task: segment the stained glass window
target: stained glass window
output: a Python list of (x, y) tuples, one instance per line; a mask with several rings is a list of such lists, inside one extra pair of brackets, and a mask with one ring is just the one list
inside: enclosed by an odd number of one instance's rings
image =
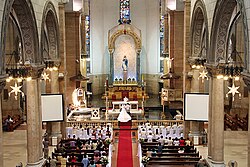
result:
[(131, 22), (130, 17), (130, 1), (128, 0), (120, 0), (120, 21), (119, 19), (120, 24), (124, 24), (125, 23), (129, 24)]
[[(161, 0), (160, 3), (160, 20), (159, 18), (160, 22), (160, 58), (161, 56), (161, 55), (164, 51), (164, 17), (162, 13), (163, 13), (162, 10), (164, 10), (162, 4)], [(160, 59), (160, 72), (163, 72), (164, 68), (164, 66), (163, 59)]]
[[(86, 61), (87, 74), (91, 72), (90, 69), (91, 69), (90, 66), (90, 15), (86, 15), (85, 18), (85, 31), (86, 47), (86, 52), (88, 56), (87, 63)], [(90, 4), (89, 2), (88, 5)], [(89, 7), (88, 9), (90, 9)], [(88, 13), (90, 13), (89, 11)]]

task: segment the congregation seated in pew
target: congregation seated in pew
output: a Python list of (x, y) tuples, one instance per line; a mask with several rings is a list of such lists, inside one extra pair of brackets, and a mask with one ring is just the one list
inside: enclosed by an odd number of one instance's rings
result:
[[(55, 152), (52, 153), (52, 158), (55, 159), (61, 159), (57, 157), (62, 156), (66, 158), (67, 166), (81, 166), (88, 167), (91, 163), (96, 165), (97, 167), (97, 164), (103, 164), (103, 160), (107, 161), (107, 157), (109, 150), (109, 145), (111, 141), (104, 140), (100, 139), (91, 139), (85, 140), (78, 138), (77, 139), (73, 138), (68, 138), (70, 139), (65, 139), (60, 141)], [(74, 143), (73, 145), (71, 144)]]
[(146, 124), (138, 127), (138, 136), (141, 147), (142, 156), (150, 157), (149, 163), (151, 166), (158, 165), (195, 165), (200, 161), (201, 157), (192, 143), (189, 138), (185, 139), (181, 133), (183, 133), (183, 125), (166, 126), (151, 126), (150, 124)]
[(86, 167), (91, 166), (101, 166), (107, 164), (108, 161), (109, 147), (112, 141), (112, 128), (110, 125), (104, 126), (103, 125), (97, 126), (87, 126), (83, 127), (82, 125), (78, 126), (74, 125), (73, 127), (68, 127), (66, 131), (68, 136), (68, 138), (62, 140), (58, 143), (57, 147), (52, 154), (52, 158), (57, 159), (57, 163), (61, 163), (58, 159), (64, 159), (60, 157), (62, 157), (66, 160), (67, 166), (77, 167), (78, 166), (82, 166)]

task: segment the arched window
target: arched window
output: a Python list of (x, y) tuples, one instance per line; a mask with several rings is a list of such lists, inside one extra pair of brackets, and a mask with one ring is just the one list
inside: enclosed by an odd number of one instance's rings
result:
[[(160, 20), (159, 18), (160, 22), (160, 57), (162, 56), (161, 54), (163, 54), (164, 50), (164, 18), (163, 11), (164, 9), (162, 1), (161, 0), (159, 1), (160, 5), (160, 11), (159, 9), (160, 13)], [(164, 68), (163, 58), (161, 58), (160, 61), (160, 72), (163, 72)]]
[(87, 74), (91, 73), (90, 62), (90, 1), (88, 0), (87, 3), (88, 9), (87, 7), (88, 11), (86, 16), (85, 14), (85, 39), (86, 41), (85, 40), (86, 46), (86, 54), (88, 55), (86, 65)]

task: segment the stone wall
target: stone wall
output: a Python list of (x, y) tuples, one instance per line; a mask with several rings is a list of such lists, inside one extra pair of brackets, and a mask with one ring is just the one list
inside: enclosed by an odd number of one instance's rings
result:
[(142, 74), (146, 77), (144, 77), (144, 81), (146, 82), (146, 93), (151, 94), (159, 94), (159, 81), (160, 75), (158, 74)]

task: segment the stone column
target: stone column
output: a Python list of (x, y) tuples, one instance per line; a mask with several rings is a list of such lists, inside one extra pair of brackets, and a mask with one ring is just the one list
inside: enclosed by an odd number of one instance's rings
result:
[(109, 81), (110, 79), (109, 84), (113, 85), (111, 84), (113, 84), (114, 76), (114, 65), (113, 58), (114, 60), (113, 55), (114, 50), (113, 49), (109, 49), (110, 57), (110, 72)]
[[(199, 79), (198, 81), (199, 75), (199, 70), (197, 69), (193, 69), (193, 77), (191, 83), (191, 92), (194, 93), (199, 93)], [(199, 128), (199, 124), (201, 124), (197, 121), (191, 121), (190, 124), (190, 130), (193, 135), (199, 135), (200, 133)]]
[[(42, 91), (41, 88), (41, 84), (40, 80), (41, 81), (39, 77), (38, 81), (38, 85), (40, 88), (41, 89), (37, 89), (38, 93), (38, 95), (41, 95), (39, 96), (38, 97), (38, 103), (39, 111), (43, 112), (42, 111), (41, 98)], [(42, 137), (39, 139), (43, 139), (43, 137), (44, 133), (42, 127), (43, 129), (42, 120), (42, 114), (40, 114), (39, 116), (38, 114), (38, 119), (40, 123), (39, 126), (39, 134), (40, 132), (39, 136)], [(44, 155), (43, 152), (43, 148), (42, 150), (43, 146), (43, 143), (41, 142), (39, 142), (39, 147), (40, 153), (39, 157), (40, 155), (40, 160), (43, 160)]]
[[(67, 99), (71, 97), (68, 97), (66, 96), (67, 94), (67, 73), (64, 72), (67, 71), (66, 64), (66, 46), (65, 29), (65, 6), (63, 3), (59, 3), (58, 8), (59, 6), (59, 23), (60, 41), (60, 48), (59, 46), (60, 51), (60, 55), (61, 64), (59, 68), (59, 72), (63, 73), (64, 74), (64, 78), (60, 80), (60, 92), (66, 95), (64, 96), (65, 106), (66, 106), (69, 104), (66, 102), (71, 101)], [(61, 125), (61, 130), (63, 137), (66, 137), (66, 124), (67, 114), (65, 109), (64, 114), (64, 118), (65, 122), (62, 122)]]
[(209, 151), (211, 151), (211, 160), (212, 166), (220, 167), (224, 167), (224, 115), (224, 80), (222, 79), (218, 79), (216, 78), (217, 74), (217, 71), (215, 67), (212, 67), (212, 68), (208, 66), (207, 68), (212, 78), (210, 83), (212, 88), (209, 93), (210, 97), (210, 105), (209, 107), (211, 114), (209, 114), (209, 129), (210, 127), (209, 133), (211, 133), (211, 137), (210, 138), (211, 142), (209, 145)]
[(199, 79), (198, 79), (200, 74), (198, 73), (201, 72), (197, 69), (193, 69), (193, 77), (191, 83), (191, 92), (194, 93), (199, 93), (199, 89), (200, 85), (199, 83)]
[[(186, 78), (187, 72), (191, 70), (189, 66), (189, 64), (187, 64), (187, 60), (190, 56), (190, 25), (191, 7), (191, 1), (189, 0), (185, 0), (184, 3), (184, 31), (183, 48), (183, 92), (190, 92), (190, 82), (187, 82), (187, 76)], [(190, 130), (190, 121), (185, 121), (184, 123), (185, 131), (185, 135), (186, 137)]]
[(248, 116), (248, 153), (247, 166), (249, 166), (250, 164), (250, 120), (249, 122), (250, 118), (250, 73), (243, 73), (242, 76), (243, 74), (243, 79), (246, 85), (247, 85), (248, 91), (249, 106), (248, 109), (249, 107)]
[[(2, 134), (3, 136), (2, 125), (2, 121), (0, 124), (0, 166), (3, 166), (3, 138)], [(2, 90), (3, 90), (6, 83), (5, 80), (6, 79), (1, 77), (2, 79), (0, 81), (0, 96), (2, 97)], [(0, 100), (0, 120), (2, 120), (2, 99), (1, 97)]]
[(212, 103), (212, 132), (211, 130), (213, 138), (212, 139), (212, 159), (214, 163), (218, 163), (220, 164), (224, 163), (224, 80), (222, 79), (213, 78), (213, 87), (211, 96), (212, 95), (213, 96)]
[(142, 83), (141, 80), (141, 70), (140, 63), (141, 65), (140, 60), (140, 54), (141, 50), (139, 48), (136, 52), (136, 56), (137, 56), (136, 60), (136, 64), (137, 76), (137, 81), (139, 84)]
[(190, 39), (190, 25), (191, 7), (191, 0), (184, 0), (184, 34), (184, 39), (183, 44), (184, 42), (183, 49), (183, 53), (184, 51), (183, 58), (183, 92), (189, 92), (190, 88), (190, 84), (186, 81), (188, 80), (186, 76), (189, 71), (191, 71), (189, 64), (187, 63), (187, 59), (192, 56), (189, 54), (191, 53), (190, 48), (191, 48)]
[(210, 77), (209, 84), (209, 95), (210, 93), (209, 100), (209, 108), (208, 123), (208, 158), (210, 158), (211, 160), (212, 154), (212, 125), (213, 127), (212, 120), (212, 102), (213, 98), (212, 94), (213, 86), (213, 79), (216, 79), (212, 77)]
[(27, 167), (36, 166), (41, 166), (44, 162), (44, 160), (41, 154), (42, 146), (42, 130), (41, 101), (41, 92), (40, 79), (41, 71), (44, 69), (42, 68), (37, 67), (37, 69), (33, 68), (32, 80), (27, 82), (26, 83), (27, 89), (26, 87), (27, 93), (27, 144)]
[[(58, 94), (59, 92), (59, 86), (58, 75), (58, 71), (53, 71), (55, 70), (51, 71), (51, 93)], [(51, 137), (57, 137), (58, 142), (60, 141), (62, 137), (61, 130), (61, 126), (60, 122), (52, 122), (52, 126)]]

